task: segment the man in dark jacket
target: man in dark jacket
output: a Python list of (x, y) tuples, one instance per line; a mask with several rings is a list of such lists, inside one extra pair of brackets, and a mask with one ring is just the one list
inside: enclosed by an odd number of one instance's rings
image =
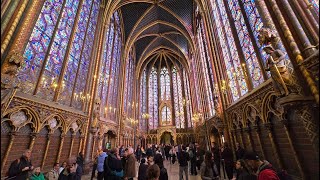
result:
[(191, 154), (191, 157), (189, 157), (190, 159), (190, 166), (191, 164), (190, 171), (191, 175), (197, 175), (196, 164), (196, 151), (194, 145), (195, 144), (190, 144), (189, 154)]
[(280, 180), (280, 179), (270, 163), (268, 161), (264, 160), (265, 161), (260, 160), (259, 156), (254, 152), (248, 152), (246, 153), (245, 153), (243, 158), (247, 163), (250, 168), (255, 171), (257, 170), (258, 180)]
[(183, 144), (182, 149), (178, 156), (179, 168), (179, 180), (182, 180), (183, 178), (183, 171), (185, 172), (185, 176), (184, 180), (188, 180), (188, 161), (190, 160), (189, 155), (186, 151), (186, 148)]
[[(28, 174), (30, 170), (31, 172), (34, 168), (32, 165), (30, 158), (31, 156), (31, 150), (27, 149), (24, 153), (20, 158), (15, 160), (10, 166), (9, 171), (9, 178), (11, 178), (17, 180), (24, 180), (28, 178)], [(14, 177), (16, 178), (13, 178)]]
[(67, 166), (60, 174), (58, 180), (81, 180), (81, 177), (83, 173), (82, 167), (79, 165), (77, 163), (76, 157), (70, 157), (67, 162)]
[(241, 147), (239, 143), (237, 141), (236, 146), (236, 160), (242, 159), (245, 153), (245, 150)]
[(138, 180), (146, 180), (146, 173), (148, 166), (145, 162), (145, 159), (141, 159), (138, 174)]
[(214, 162), (217, 167), (219, 176), (220, 176), (220, 158), (221, 160), (220, 155), (220, 150), (215, 141), (214, 143), (213, 141), (211, 150), (214, 156)]
[(233, 172), (234, 164), (232, 151), (229, 147), (227, 142), (225, 142), (223, 148), (221, 150), (221, 157), (223, 161), (223, 163), (225, 167), (226, 172), (229, 179), (232, 179), (233, 175)]
[(196, 151), (196, 165), (198, 170), (200, 170), (201, 165), (204, 160), (204, 156), (205, 152), (202, 148), (201, 149), (198, 143), (195, 143)]

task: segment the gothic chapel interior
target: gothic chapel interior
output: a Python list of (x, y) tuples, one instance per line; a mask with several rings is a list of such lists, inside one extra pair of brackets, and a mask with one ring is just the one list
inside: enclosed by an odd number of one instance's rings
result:
[(237, 142), (243, 148), (257, 152), (260, 157), (267, 160), (277, 168), (285, 169), (294, 179), (309, 180), (319, 179), (319, 12), (319, 0), (1, 0), (1, 178), (5, 177), (11, 162), (20, 157), (26, 149), (32, 150), (32, 163), (44, 172), (49, 171), (55, 162), (63, 162), (83, 151), (85, 166), (89, 166), (98, 148), (107, 148), (122, 145), (136, 147), (140, 145), (145, 147), (149, 144), (188, 144), (195, 141), (208, 150), (213, 141), (220, 146), (227, 141), (234, 152)]

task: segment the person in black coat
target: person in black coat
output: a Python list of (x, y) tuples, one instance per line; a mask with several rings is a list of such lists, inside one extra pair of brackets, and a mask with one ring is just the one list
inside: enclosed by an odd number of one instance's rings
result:
[(220, 174), (220, 161), (221, 159), (220, 154), (220, 150), (216, 143), (214, 141), (212, 144), (211, 152), (212, 151), (214, 159), (214, 162), (218, 170), (219, 176)]
[(221, 157), (224, 164), (226, 173), (229, 179), (232, 179), (233, 175), (233, 156), (232, 151), (229, 147), (227, 142), (225, 142), (223, 148), (221, 150)]
[(31, 172), (34, 168), (32, 165), (30, 158), (31, 156), (31, 150), (27, 149), (22, 156), (11, 163), (8, 174), (10, 179), (11, 178), (17, 180), (24, 180), (28, 178), (28, 174), (30, 170)]
[(168, 174), (166, 169), (163, 164), (163, 159), (161, 154), (156, 154), (154, 158), (155, 165), (156, 164), (158, 165), (160, 169), (160, 173), (159, 180), (168, 180)]
[(142, 152), (140, 145), (138, 145), (136, 150), (135, 153), (136, 158), (139, 163), (141, 158)]
[(82, 170), (83, 168), (84, 160), (84, 156), (83, 152), (79, 152), (79, 154), (77, 158), (77, 163), (80, 167), (81, 165)]
[[(191, 175), (197, 175), (196, 164), (196, 151), (194, 145), (195, 144), (190, 144), (189, 151), (190, 161), (190, 166), (191, 164), (190, 171)], [(192, 156), (190, 156), (191, 153)]]
[(246, 165), (244, 160), (240, 159), (241, 160), (237, 160), (236, 165), (236, 180), (257, 180), (257, 176), (253, 175), (249, 170), (249, 169)]
[(123, 177), (119, 176), (122, 172), (122, 175), (124, 175), (123, 169), (123, 165), (121, 160), (120, 159), (119, 152), (118, 148), (113, 148), (110, 152), (108, 156), (108, 157), (105, 158), (104, 167), (104, 179), (107, 180), (121, 180), (122, 178)]
[(148, 166), (145, 162), (146, 162), (145, 159), (141, 159), (138, 173), (138, 180), (146, 180), (146, 173)]
[(239, 143), (236, 143), (236, 160), (242, 159), (245, 153), (245, 150), (241, 147)]
[(73, 157), (69, 158), (67, 163), (67, 167), (63, 169), (63, 170), (60, 174), (58, 180), (81, 180), (81, 177), (83, 173), (83, 171), (82, 167), (78, 164), (77, 163), (76, 157)]

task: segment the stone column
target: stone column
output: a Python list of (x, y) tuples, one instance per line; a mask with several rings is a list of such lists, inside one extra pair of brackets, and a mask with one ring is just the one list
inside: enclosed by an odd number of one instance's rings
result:
[(259, 125), (255, 125), (254, 127), (253, 125), (253, 128), (256, 133), (259, 145), (261, 149), (262, 157), (263, 158), (265, 159), (266, 158), (264, 150), (261, 142), (261, 138), (259, 132), (260, 134), (260, 130), (258, 126)]
[(290, 48), (295, 58), (291, 59), (292, 60), (294, 65), (298, 65), (298, 67), (295, 67), (295, 70), (300, 72), (302, 75), (305, 81), (308, 85), (313, 96), (317, 104), (319, 104), (319, 92), (316, 84), (310, 73), (302, 63), (303, 63), (304, 59), (299, 49), (287, 24), (283, 16), (282, 15), (280, 10), (275, 0), (268, 0), (269, 3), (276, 17), (280, 24), (280, 26), (284, 34), (286, 40), (289, 45), (290, 43)]
[(70, 146), (69, 157), (68, 155), (69, 159), (72, 155), (72, 151), (74, 142), (75, 134), (72, 134), (71, 137), (71, 142)]
[(281, 123), (282, 123), (286, 134), (288, 139), (289, 145), (291, 149), (292, 153), (293, 151), (294, 158), (298, 166), (299, 171), (303, 180), (310, 179), (310, 177), (306, 178), (306, 176), (302, 167), (302, 163), (301, 163), (295, 148), (292, 142), (291, 134), (290, 133), (288, 127), (289, 125), (287, 120), (282, 120)]
[(29, 145), (29, 149), (32, 151), (36, 138), (38, 134), (39, 133), (31, 133), (30, 137), (31, 135), (31, 140)]
[(296, 33), (300, 40), (304, 49), (303, 50), (302, 52), (305, 54), (305, 57), (309, 57), (311, 55), (315, 52), (315, 47), (312, 45), (302, 27), (296, 15), (296, 14), (291, 7), (288, 1), (286, 0), (280, 0), (283, 6), (283, 8), (287, 14), (290, 20), (288, 23), (292, 23), (292, 27), (294, 28)]
[(50, 143), (52, 135), (50, 132), (47, 136), (47, 140), (46, 147), (43, 158), (41, 165), (41, 169), (43, 169), (45, 162), (48, 152), (50, 145)]
[(244, 128), (244, 130), (247, 135), (247, 139), (250, 147), (248, 148), (251, 148), (252, 151), (254, 151), (254, 147), (252, 142), (250, 132), (251, 132), (249, 127), (245, 127), (247, 128)]
[(273, 156), (274, 156), (280, 169), (284, 168), (283, 167), (283, 164), (281, 160), (280, 161), (280, 157), (278, 151), (276, 143), (275, 145), (274, 137), (272, 131), (272, 125), (269, 121), (269, 123), (265, 123), (264, 125), (268, 133), (268, 136), (271, 143), (273, 152)]
[(94, 144), (93, 146), (93, 140), (95, 132), (96, 134), (97, 129), (93, 128), (91, 128), (88, 133), (88, 141), (86, 143), (85, 159), (84, 162), (84, 171), (87, 172), (88, 172), (90, 168), (89, 166), (92, 160), (92, 158), (91, 154), (95, 152), (92, 152), (93, 148)]
[(1, 175), (2, 173), (4, 169), (3, 169), (7, 161), (8, 156), (10, 151), (11, 151), (13, 143), (15, 138), (18, 134), (16, 131), (12, 132), (9, 133), (10, 139), (8, 147), (4, 154), (1, 164)]
[(60, 139), (61, 137), (60, 144), (57, 157), (56, 160), (56, 162), (59, 162), (61, 154), (64, 141), (65, 134), (61, 134)]

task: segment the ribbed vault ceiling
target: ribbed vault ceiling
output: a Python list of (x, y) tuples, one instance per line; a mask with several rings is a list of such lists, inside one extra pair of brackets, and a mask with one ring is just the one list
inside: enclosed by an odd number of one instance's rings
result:
[[(124, 26), (124, 34), (126, 45), (128, 49), (135, 45), (137, 63), (141, 66), (145, 66), (147, 62), (152, 62), (152, 60), (160, 57), (164, 57), (173, 59), (186, 60), (187, 55), (189, 50), (192, 49), (193, 25), (193, 15), (195, 3), (191, 0), (123, 0), (119, 5), (122, 15)], [(181, 64), (187, 63), (185, 62)]]

